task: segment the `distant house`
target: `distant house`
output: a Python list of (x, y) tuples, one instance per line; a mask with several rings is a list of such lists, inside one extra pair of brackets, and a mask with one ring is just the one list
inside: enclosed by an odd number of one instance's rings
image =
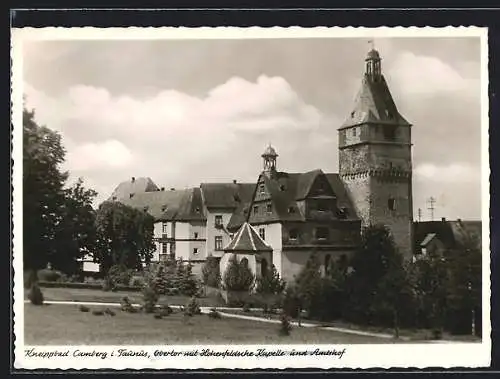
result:
[(476, 240), (480, 249), (481, 245), (481, 239), (482, 221), (447, 220), (444, 218), (439, 221), (415, 222), (414, 227), (415, 244), (414, 251), (414, 261), (432, 255), (442, 255), (445, 250), (455, 249), (465, 242), (467, 239), (472, 238)]

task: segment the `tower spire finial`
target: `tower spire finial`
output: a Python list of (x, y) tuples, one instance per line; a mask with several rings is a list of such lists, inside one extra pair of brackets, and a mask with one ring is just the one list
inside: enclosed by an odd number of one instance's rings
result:
[(370, 45), (372, 50), (376, 49), (375, 48), (375, 44), (373, 39), (369, 39), (371, 40), (368, 40), (368, 42)]

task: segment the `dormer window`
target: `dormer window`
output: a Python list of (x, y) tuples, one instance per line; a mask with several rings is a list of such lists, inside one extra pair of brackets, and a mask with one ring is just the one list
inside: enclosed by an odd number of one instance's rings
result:
[(162, 212), (166, 211), (167, 207), (168, 206), (164, 205), (161, 207)]
[(215, 215), (215, 227), (219, 227), (218, 228), (222, 227), (223, 223), (222, 215)]
[(351, 114), (351, 118), (354, 118), (355, 114), (355, 111), (352, 111)]
[(357, 134), (357, 128), (353, 128), (352, 131), (352, 135), (355, 137)]
[(284, 184), (281, 184), (279, 188), (280, 188), (280, 191), (285, 191), (286, 188)]
[(289, 206), (288, 212), (292, 214), (295, 213), (295, 209), (292, 205), (290, 208)]
[(296, 229), (291, 229), (289, 233), (289, 239), (292, 240), (297, 240), (298, 238), (298, 230)]

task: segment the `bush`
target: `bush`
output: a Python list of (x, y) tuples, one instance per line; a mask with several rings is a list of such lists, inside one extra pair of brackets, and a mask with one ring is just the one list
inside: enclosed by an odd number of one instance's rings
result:
[(220, 286), (221, 281), (220, 268), (220, 259), (212, 256), (208, 256), (202, 268), (202, 273), (203, 283), (208, 286), (216, 288)]
[(37, 274), (35, 270), (27, 270), (29, 271), (24, 271), (24, 288), (29, 289), (30, 289), (32, 285), (38, 281)]
[(281, 294), (285, 288), (286, 284), (281, 278), (274, 265), (272, 265), (271, 269), (267, 270), (262, 277), (257, 278), (257, 283), (256, 292), (266, 294)]
[(198, 288), (199, 286), (198, 281), (192, 272), (192, 266), (189, 262), (186, 266), (180, 263), (179, 267), (183, 267), (179, 270), (180, 276), (178, 279), (180, 287), (180, 291), (183, 295), (192, 297), (198, 293)]
[(44, 297), (42, 292), (40, 288), (37, 283), (34, 283), (31, 287), (28, 295), (28, 299), (30, 300), (33, 305), (43, 305), (44, 301)]
[(185, 307), (184, 310), (185, 314), (189, 315), (190, 316), (197, 315), (201, 314), (201, 309), (199, 304), (196, 298), (194, 297), (192, 297), (188, 302)]
[(209, 317), (213, 319), (221, 319), (221, 316), (219, 312), (214, 308), (212, 308), (208, 314)]
[(130, 281), (129, 286), (132, 287), (143, 287), (145, 284), (145, 280), (143, 276), (133, 276)]
[(38, 271), (37, 276), (39, 281), (51, 282), (55, 282), (60, 280), (62, 273), (58, 271), (47, 268)]
[(143, 290), (143, 304), (144, 310), (146, 313), (150, 313), (154, 312), (154, 310), (159, 299), (159, 296), (154, 287), (150, 286), (145, 286)]
[(173, 309), (170, 306), (166, 305), (162, 305), (160, 309), (160, 314), (163, 316), (168, 316), (173, 313)]
[(109, 270), (107, 275), (114, 284), (127, 285), (129, 285), (130, 281), (132, 277), (132, 270), (128, 269), (124, 266), (120, 265), (113, 265)]
[(288, 286), (285, 292), (285, 295), (282, 302), (282, 308), (284, 313), (293, 318), (298, 318), (299, 314), (301, 310), (301, 302), (297, 291), (295, 287), (291, 286)]
[(282, 336), (289, 336), (292, 327), (288, 316), (284, 313), (282, 313), (280, 317), (280, 325), (279, 334)]
[(242, 262), (238, 262), (236, 256), (233, 255), (229, 262), (229, 264), (224, 274), (223, 285), (224, 289), (230, 291), (249, 291), (253, 288), (255, 277), (248, 266)]

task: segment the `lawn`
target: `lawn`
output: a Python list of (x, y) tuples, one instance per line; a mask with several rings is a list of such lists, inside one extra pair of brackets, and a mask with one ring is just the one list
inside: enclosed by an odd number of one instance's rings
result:
[[(145, 345), (168, 344), (319, 344), (392, 343), (393, 340), (347, 334), (315, 328), (293, 328), (290, 336), (284, 337), (278, 335), (279, 324), (275, 324), (230, 318), (213, 319), (204, 314), (195, 316), (185, 321), (183, 314), (178, 311), (162, 319), (155, 319), (153, 315), (140, 313), (132, 314), (120, 311), (116, 307), (116, 316), (96, 316), (91, 313), (81, 313), (76, 305), (51, 305), (37, 306), (27, 303), (24, 310), (25, 320), (25, 344), (34, 345), (65, 345), (78, 344), (101, 345)], [(91, 309), (103, 309), (103, 307), (91, 307)]]
[[(114, 292), (109, 292), (93, 289), (57, 288), (41, 288), (45, 300), (50, 301), (71, 301), (94, 302), (115, 302), (119, 303), (122, 298), (127, 296), (132, 303), (142, 303), (143, 300), (141, 292), (128, 292), (124, 291)], [(185, 296), (161, 296), (159, 302), (163, 304), (178, 305), (185, 305), (189, 300), (189, 298)], [(224, 306), (224, 303), (222, 299), (213, 297), (198, 298), (198, 301), (201, 306)], [(25, 299), (27, 299), (28, 291), (25, 291)]]

